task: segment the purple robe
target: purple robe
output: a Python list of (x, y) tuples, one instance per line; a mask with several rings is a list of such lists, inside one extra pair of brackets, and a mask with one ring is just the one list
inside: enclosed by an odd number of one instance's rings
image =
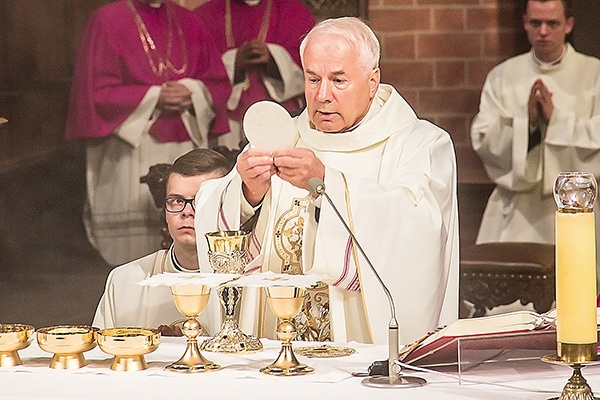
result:
[[(286, 49), (297, 65), (301, 67), (299, 48), (302, 38), (315, 24), (314, 18), (307, 7), (298, 0), (272, 0), (272, 4), (268, 30), (265, 42), (279, 45)], [(238, 48), (245, 42), (256, 39), (259, 33), (267, 4), (267, 0), (262, 0), (257, 6), (248, 6), (241, 0), (231, 0), (231, 14), (234, 48)], [(216, 46), (222, 55), (228, 50), (226, 38), (225, 11), (225, 0), (212, 0), (199, 7), (195, 10), (216, 39)], [(237, 108), (228, 114), (232, 119), (241, 120), (246, 109), (255, 102), (263, 100), (272, 100), (265, 87), (258, 72), (251, 72), (249, 76), (250, 87), (243, 93)], [(295, 114), (299, 110), (297, 101), (289, 101), (282, 105)]]
[[(160, 85), (165, 82), (165, 78), (156, 76), (151, 67), (143, 47), (133, 14), (126, 1), (122, 0), (99, 8), (90, 18), (80, 44), (71, 91), (66, 130), (66, 139), (105, 137), (112, 134), (138, 106), (151, 85)], [(172, 2), (167, 2), (158, 8), (133, 0), (134, 4), (157, 48), (164, 59), (167, 53), (169, 28), (166, 7), (170, 7), (174, 17), (181, 26), (187, 52), (187, 70), (180, 75), (168, 70), (168, 79), (174, 81), (187, 77), (202, 81), (212, 96), (215, 117), (211, 125), (210, 134), (214, 136), (229, 131), (226, 109), (226, 102), (231, 89), (225, 70), (220, 60), (220, 56), (207, 30), (190, 11)], [(150, 134), (160, 142), (182, 142), (191, 140), (178, 113), (162, 112), (150, 129)], [(172, 28), (171, 62), (177, 69), (185, 63), (177, 25), (174, 20)]]

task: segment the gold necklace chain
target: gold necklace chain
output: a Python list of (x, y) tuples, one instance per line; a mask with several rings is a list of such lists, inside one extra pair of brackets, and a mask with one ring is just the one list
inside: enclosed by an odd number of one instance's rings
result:
[[(235, 46), (233, 34), (232, 23), (231, 0), (226, 0), (226, 10), (225, 14), (226, 36), (227, 45), (228, 49), (234, 48)], [(272, 0), (267, 0), (267, 4), (257, 39), (264, 44), (266, 41), (266, 37), (269, 27), (270, 17), (272, 4)]]
[[(186, 72), (188, 63), (188, 58), (185, 40), (181, 26), (178, 20), (173, 15), (171, 9), (167, 3), (164, 4), (167, 10), (168, 32), (168, 43), (167, 48), (166, 61), (164, 61), (153, 39), (147, 29), (142, 19), (131, 0), (127, 0), (127, 3), (134, 16), (138, 32), (142, 45), (150, 66), (154, 74), (159, 77), (163, 76), (168, 79), (165, 73), (169, 70), (176, 74), (182, 74)], [(176, 68), (171, 61), (171, 54), (173, 34), (173, 20), (175, 20), (175, 24), (177, 28), (178, 34), (180, 40), (183, 60), (181, 68)], [(154, 61), (153, 56), (156, 58), (158, 65)]]

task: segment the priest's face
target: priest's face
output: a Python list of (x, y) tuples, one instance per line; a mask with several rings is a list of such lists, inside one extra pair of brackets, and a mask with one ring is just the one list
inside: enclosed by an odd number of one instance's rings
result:
[(523, 17), (524, 27), (531, 45), (537, 58), (545, 62), (553, 62), (560, 58), (562, 54), (566, 37), (573, 29), (574, 21), (574, 17), (566, 18), (564, 6), (562, 0), (551, 0), (545, 1), (533, 0), (529, 0), (527, 4), (526, 12)]
[(312, 123), (317, 130), (328, 133), (335, 133), (347, 131), (359, 122), (365, 116), (376, 93), (379, 83), (380, 73), (378, 68), (373, 69), (365, 66), (355, 45), (342, 36), (322, 33), (310, 38), (305, 47), (303, 57), (303, 62), (305, 82), (305, 92), (308, 113)]
[[(216, 174), (208, 174), (193, 176), (185, 176), (175, 173), (171, 173), (168, 179), (167, 186), (167, 204), (165, 214), (169, 232), (174, 242), (175, 251), (181, 248), (187, 251), (195, 251), (196, 245), (196, 236), (194, 226), (195, 208), (195, 203), (192, 202), (202, 183), (207, 180), (218, 177)], [(169, 208), (177, 210), (179, 205), (184, 207), (181, 211), (169, 212)], [(170, 208), (169, 204), (173, 205)]]

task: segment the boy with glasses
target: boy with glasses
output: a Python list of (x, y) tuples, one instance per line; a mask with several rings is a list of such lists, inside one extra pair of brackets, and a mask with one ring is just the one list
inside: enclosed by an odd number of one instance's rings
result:
[(167, 182), (167, 196), (164, 203), (167, 225), (174, 244), (167, 250), (161, 250), (113, 269), (108, 276), (104, 293), (96, 310), (93, 325), (99, 328), (130, 326), (158, 327), (163, 335), (178, 333), (171, 323), (182, 317), (173, 302), (169, 288), (141, 286), (136, 283), (152, 275), (165, 272), (183, 272), (194, 273), (199, 271), (196, 247), (196, 236), (194, 227), (195, 207), (194, 198), (202, 183), (208, 180), (222, 177), (231, 169), (231, 162), (215, 151), (205, 149), (195, 149), (178, 158), (171, 167)]

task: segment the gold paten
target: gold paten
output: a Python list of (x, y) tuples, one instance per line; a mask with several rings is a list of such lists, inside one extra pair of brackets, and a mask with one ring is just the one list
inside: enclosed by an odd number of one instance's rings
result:
[(59, 369), (78, 369), (88, 364), (85, 359), (83, 353), (92, 349), (96, 346), (96, 339), (95, 334), (99, 329), (85, 325), (57, 325), (38, 329), (36, 333), (39, 347), (45, 351), (54, 354), (50, 364), (50, 368)]
[(332, 346), (327, 344), (317, 346), (309, 346), (297, 348), (294, 353), (311, 358), (331, 358), (348, 356), (355, 353), (355, 349), (347, 347)]
[(208, 303), (210, 294), (210, 287), (203, 285), (175, 285), (171, 287), (171, 291), (176, 307), (187, 318), (182, 326), (182, 332), (187, 338), (186, 350), (181, 358), (177, 361), (165, 367), (165, 370), (176, 372), (184, 372), (188, 373), (197, 372), (205, 372), (219, 369), (220, 366), (204, 358), (200, 352), (197, 340), (202, 328), (196, 317), (204, 311)]
[[(219, 331), (213, 337), (206, 340), (201, 344), (200, 349), (204, 351), (228, 353), (254, 353), (262, 350), (263, 346), (257, 337), (244, 333), (240, 328), (236, 315), (240, 314), (236, 311), (243, 292), (242, 287), (224, 286), (216, 290), (224, 311), (225, 317)], [(226, 274), (231, 273), (244, 274), (248, 260), (248, 252), (251, 233), (244, 231), (216, 231), (205, 234), (209, 247), (208, 256), (213, 272)]]
[(161, 336), (158, 330), (153, 328), (133, 327), (123, 327), (121, 328), (110, 328), (101, 330), (97, 332), (97, 340), (99, 348), (106, 353), (114, 356), (110, 369), (116, 371), (138, 371), (148, 369), (144, 356), (156, 350), (160, 344)]
[(10, 367), (23, 364), (17, 352), (29, 346), (33, 339), (34, 327), (30, 325), (18, 324), (0, 324), (0, 367)]
[(264, 374), (289, 376), (310, 374), (315, 371), (313, 368), (299, 362), (293, 352), (291, 341), (296, 335), (296, 328), (293, 322), (293, 318), (300, 312), (304, 301), (305, 289), (293, 287), (266, 287), (267, 297), (267, 301), (271, 309), (276, 316), (282, 320), (278, 326), (276, 333), (278, 338), (283, 341), (280, 352), (275, 362), (259, 370)]
[[(600, 364), (600, 360), (597, 359), (591, 360), (584, 363), (569, 363), (562, 361), (558, 355), (546, 355), (541, 358), (542, 361), (549, 363), (560, 365), (568, 365), (573, 369), (573, 373), (564, 388), (560, 396), (547, 399), (550, 400), (600, 400), (596, 397), (595, 397), (591, 388), (581, 373), (582, 368), (588, 365), (595, 365)], [(585, 354), (586, 349), (578, 352), (572, 350), (573, 354)], [(589, 346), (586, 344), (578, 345), (572, 344), (569, 346), (580, 346), (584, 347)]]

